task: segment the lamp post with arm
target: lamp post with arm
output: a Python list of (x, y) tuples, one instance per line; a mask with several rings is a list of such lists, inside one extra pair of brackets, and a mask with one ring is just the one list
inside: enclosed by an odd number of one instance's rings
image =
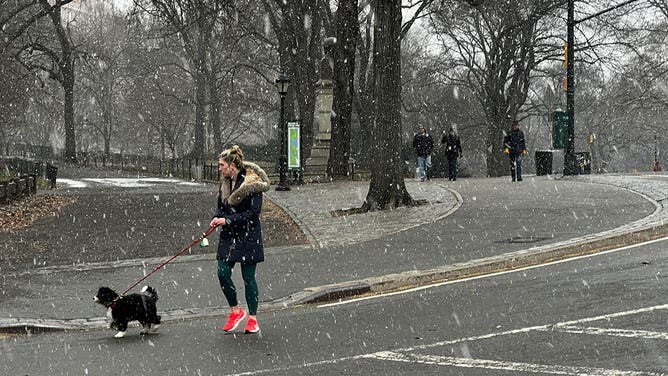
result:
[(627, 0), (603, 10), (580, 19), (576, 20), (574, 16), (575, 0), (568, 0), (567, 5), (567, 53), (566, 57), (567, 71), (566, 86), (568, 126), (568, 138), (565, 152), (564, 169), (564, 175), (575, 175), (579, 174), (579, 169), (575, 152), (575, 132), (574, 128), (575, 122), (575, 110), (574, 106), (575, 86), (574, 57), (576, 50), (575, 39), (574, 35), (575, 27), (578, 24), (597, 17), (635, 2), (639, 0)]
[(280, 98), (280, 126), (279, 131), (280, 143), (279, 141), (280, 148), (278, 160), (279, 168), (279, 183), (275, 189), (278, 191), (290, 191), (290, 187), (287, 180), (287, 164), (288, 160), (287, 153), (287, 124), (285, 121), (285, 98), (287, 94), (290, 81), (288, 77), (284, 74), (282, 74), (275, 80)]

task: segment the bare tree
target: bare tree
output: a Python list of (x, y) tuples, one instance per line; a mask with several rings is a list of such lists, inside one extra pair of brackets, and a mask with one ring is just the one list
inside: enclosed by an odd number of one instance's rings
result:
[(176, 35), (182, 43), (195, 90), (194, 102), (195, 108), (195, 118), (193, 147), (191, 151), (191, 156), (200, 159), (204, 159), (206, 150), (206, 144), (205, 140), (206, 126), (207, 91), (212, 88), (206, 81), (211, 78), (208, 56), (210, 52), (212, 35), (217, 18), (226, 10), (231, 7), (231, 1), (201, 0), (178, 1), (174, 0), (135, 0), (136, 7), (162, 21), (164, 25), (163, 36)]
[[(296, 116), (300, 119), (304, 145), (310, 147), (305, 150), (305, 157), (308, 157), (313, 140), (313, 129), (316, 99), (316, 83), (319, 77), (318, 64), (322, 56), (322, 32), (323, 12), (322, 8), (329, 5), (326, 0), (300, 0), (294, 1), (272, 0), (262, 0), (271, 26), (277, 39), (277, 48), (280, 60), (279, 64), (282, 71), (289, 75), (291, 84), (287, 102), (296, 102), (297, 112)], [(288, 103), (288, 113), (291, 108)]]
[(350, 132), (353, 139), (351, 142), (351, 148), (356, 151), (355, 158), (365, 166), (370, 166), (375, 145), (372, 144), (372, 140), (365, 136), (371, 133), (373, 121), (373, 82), (374, 82), (372, 66), (373, 46), (373, 10), (370, 6), (370, 0), (362, 0), (359, 4), (360, 11), (362, 15), (360, 22), (357, 44), (357, 69), (355, 73), (356, 79), (356, 83), (353, 98), (353, 102), (359, 123), (359, 129)]
[[(126, 55), (128, 69), (125, 73), (127, 80), (133, 83), (124, 93), (122, 106), (127, 117), (128, 128), (123, 135), (128, 138), (125, 142), (129, 143), (135, 138), (141, 139), (150, 151), (152, 145), (159, 145), (160, 159), (184, 157), (192, 146), (192, 134), (195, 115), (193, 106), (194, 90), (190, 73), (183, 65), (182, 46), (175, 38), (152, 37), (153, 30), (148, 19), (148, 25), (135, 19), (128, 31), (130, 48), (128, 48)], [(167, 157), (166, 149), (170, 149)]]
[(668, 19), (668, 0), (649, 0), (649, 3), (654, 6), (660, 11), (661, 11), (664, 16)]
[(83, 55), (80, 67), (80, 84), (87, 99), (81, 101), (82, 112), (86, 122), (93, 126), (103, 141), (103, 151), (106, 156), (110, 156), (110, 150), (112, 139), (117, 130), (117, 123), (123, 119), (119, 106), (121, 102), (122, 90), (127, 87), (127, 56), (128, 50), (126, 20), (120, 15), (109, 12), (99, 12), (87, 22), (79, 22), (83, 32), (88, 37), (84, 46), (87, 52)]
[(353, 102), (355, 66), (355, 59), (358, 36), (359, 32), (357, 0), (339, 0), (335, 18), (335, 24), (337, 41), (334, 50), (334, 92), (332, 126), (332, 138), (328, 168), (328, 176), (345, 176), (349, 173), (348, 168), (348, 161), (350, 157), (351, 125)]
[(553, 58), (558, 44), (551, 32), (553, 26), (546, 20), (563, 1), (557, 0), (508, 0), (496, 2), (485, 2), (476, 8), (454, 1), (449, 1), (437, 6), (432, 19), (436, 33), (441, 39), (446, 58), (442, 69), (448, 80), (469, 88), (476, 96), (485, 114), (487, 133), (485, 138), (487, 169), (488, 176), (500, 176), (507, 172), (506, 160), (501, 152), (504, 130), (509, 128), (512, 121), (516, 119), (526, 101), (531, 81), (531, 72), (545, 60)]
[(270, 138), (265, 123), (273, 124), (274, 114), (277, 107), (275, 103), (277, 96), (273, 87), (276, 57), (275, 44), (256, 26), (264, 24), (265, 19), (262, 5), (252, 1), (237, 1), (233, 11), (227, 12), (218, 17), (214, 29), (209, 57), (210, 74), (209, 85), (209, 116), (214, 148), (221, 150), (226, 145), (244, 137), (265, 141)]
[[(21, 128), (25, 128), (27, 114), (26, 111), (32, 98), (38, 95), (37, 91), (40, 87), (34, 84), (35, 80), (34, 75), (25, 71), (21, 65), (9, 55), (4, 55), (0, 54), (0, 147), (9, 142), (9, 134), (20, 134)], [(0, 153), (5, 151), (0, 149)]]
[[(64, 100), (63, 112), (65, 133), (65, 159), (70, 162), (76, 162), (76, 146), (74, 116), (75, 63), (77, 48), (71, 37), (70, 23), (64, 24), (62, 12), (65, 6), (74, 0), (39, 0), (33, 1), (24, 0), (7, 4), (0, 23), (8, 26), (1, 31), (6, 35), (7, 45), (14, 45), (16, 50), (15, 57), (30, 71), (45, 71), (50, 78), (60, 83), (63, 90)], [(44, 19), (48, 20), (49, 28), (45, 29)]]
[(370, 136), (373, 144), (377, 146), (375, 150), (377, 165), (372, 169), (369, 189), (362, 209), (369, 210), (387, 209), (405, 205), (414, 205), (413, 200), (406, 188), (402, 173), (401, 144), (402, 139), (401, 118), (401, 45), (402, 16), (400, 2), (377, 0), (374, 4), (376, 19), (374, 27), (373, 71), (374, 83), (374, 120)]

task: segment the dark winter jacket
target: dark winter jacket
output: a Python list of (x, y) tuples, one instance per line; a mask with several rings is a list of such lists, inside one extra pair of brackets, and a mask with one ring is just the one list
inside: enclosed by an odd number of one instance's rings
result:
[(518, 129), (516, 130), (511, 130), (504, 138), (504, 148), (508, 148), (511, 154), (520, 154), (526, 149), (525, 142), (524, 134), (522, 130)]
[(419, 133), (415, 135), (413, 142), (413, 146), (415, 149), (418, 157), (425, 157), (431, 154), (434, 144), (433, 139), (426, 131), (423, 135)]
[(244, 162), (244, 166), (240, 170), (236, 180), (236, 186), (231, 188), (231, 178), (223, 178), (218, 198), (216, 217), (225, 218), (226, 224), (221, 227), (217, 259), (227, 261), (240, 262), (246, 264), (252, 264), (264, 261), (264, 255), (262, 235), (260, 220), (260, 214), (262, 207), (262, 193), (269, 190), (269, 179), (265, 172), (254, 163)]
[(456, 134), (451, 134), (449, 133), (442, 136), (441, 144), (445, 144), (446, 152), (447, 159), (460, 157), (462, 153), (462, 149), (460, 139)]

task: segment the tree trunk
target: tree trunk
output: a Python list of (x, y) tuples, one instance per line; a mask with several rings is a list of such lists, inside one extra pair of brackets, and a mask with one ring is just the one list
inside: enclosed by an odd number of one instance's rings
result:
[(66, 162), (76, 163), (77, 159), (76, 154), (76, 146), (74, 116), (74, 94), (75, 78), (73, 56), (72, 58), (73, 48), (68, 37), (67, 32), (62, 25), (61, 10), (62, 3), (51, 6), (46, 0), (40, 0), (42, 8), (46, 11), (50, 18), (54, 27), (59, 43), (61, 47), (62, 55), (61, 59), (58, 63), (61, 75), (58, 79), (60, 81), (64, 91), (64, 117), (65, 139), (65, 152), (64, 157)]
[(363, 208), (367, 210), (389, 209), (404, 205), (413, 205), (414, 203), (406, 188), (402, 175), (401, 147), (402, 143), (401, 114), (401, 69), (400, 65), (402, 15), (401, 10), (401, 2), (395, 1), (375, 0), (376, 22), (374, 26), (374, 57), (373, 62), (374, 78), (375, 116), (371, 134), (371, 138), (376, 148), (376, 164), (372, 167), (370, 186)]
[(510, 125), (507, 120), (503, 119), (506, 117), (501, 115), (495, 116), (489, 115), (487, 118), (487, 130), (486, 145), (487, 175), (490, 177), (496, 177), (508, 175), (510, 171), (508, 157), (503, 152), (503, 144), (504, 130), (509, 129)]
[(75, 80), (74, 67), (72, 62), (70, 45), (67, 42), (67, 47), (63, 46), (63, 64), (62, 69), (63, 79), (62, 83), (64, 91), (64, 111), (65, 133), (65, 161), (72, 163), (77, 163), (76, 150), (76, 145), (74, 119), (74, 88)]
[(198, 31), (196, 46), (196, 52), (194, 72), (195, 94), (195, 117), (194, 140), (193, 148), (191, 153), (191, 157), (203, 161), (206, 149), (205, 137), (206, 119), (205, 115), (206, 105), (206, 87), (207, 83), (206, 56), (206, 39), (204, 35), (204, 31), (201, 26)]
[(356, 44), (358, 30), (357, 11), (357, 0), (340, 0), (336, 16), (337, 42), (335, 47), (334, 68), (333, 111), (334, 115), (332, 119), (332, 138), (330, 150), (330, 157), (328, 163), (328, 176), (345, 176), (349, 174), (348, 167), (348, 160), (350, 156), (352, 105), (354, 86), (354, 79)]
[(210, 72), (210, 76), (208, 82), (210, 107), (209, 111), (210, 121), (210, 129), (213, 139), (213, 146), (216, 153), (223, 150), (221, 134), (221, 118), (220, 114), (221, 110), (220, 96), (217, 85), (214, 72)]
[[(364, 37), (358, 35), (358, 57), (360, 55), (358, 73), (358, 87), (354, 98), (356, 111), (359, 121), (359, 128), (356, 134), (363, 135), (367, 135), (371, 133), (373, 121), (373, 96), (372, 92), (373, 80), (373, 74), (370, 70), (371, 62), (371, 50), (372, 46), (371, 39), (371, 14), (368, 15), (364, 25)], [(356, 137), (351, 142), (364, 169), (373, 164), (373, 151), (374, 147), (368, 137)]]

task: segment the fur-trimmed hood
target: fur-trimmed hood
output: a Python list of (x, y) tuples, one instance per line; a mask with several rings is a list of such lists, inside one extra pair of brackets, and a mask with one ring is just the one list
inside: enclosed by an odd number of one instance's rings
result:
[(245, 175), (244, 180), (237, 190), (231, 193), (231, 178), (223, 177), (220, 190), (221, 198), (223, 201), (227, 201), (230, 205), (235, 206), (237, 205), (247, 197), (252, 194), (267, 192), (270, 188), (269, 179), (265, 171), (256, 164), (251, 162), (244, 162)]

